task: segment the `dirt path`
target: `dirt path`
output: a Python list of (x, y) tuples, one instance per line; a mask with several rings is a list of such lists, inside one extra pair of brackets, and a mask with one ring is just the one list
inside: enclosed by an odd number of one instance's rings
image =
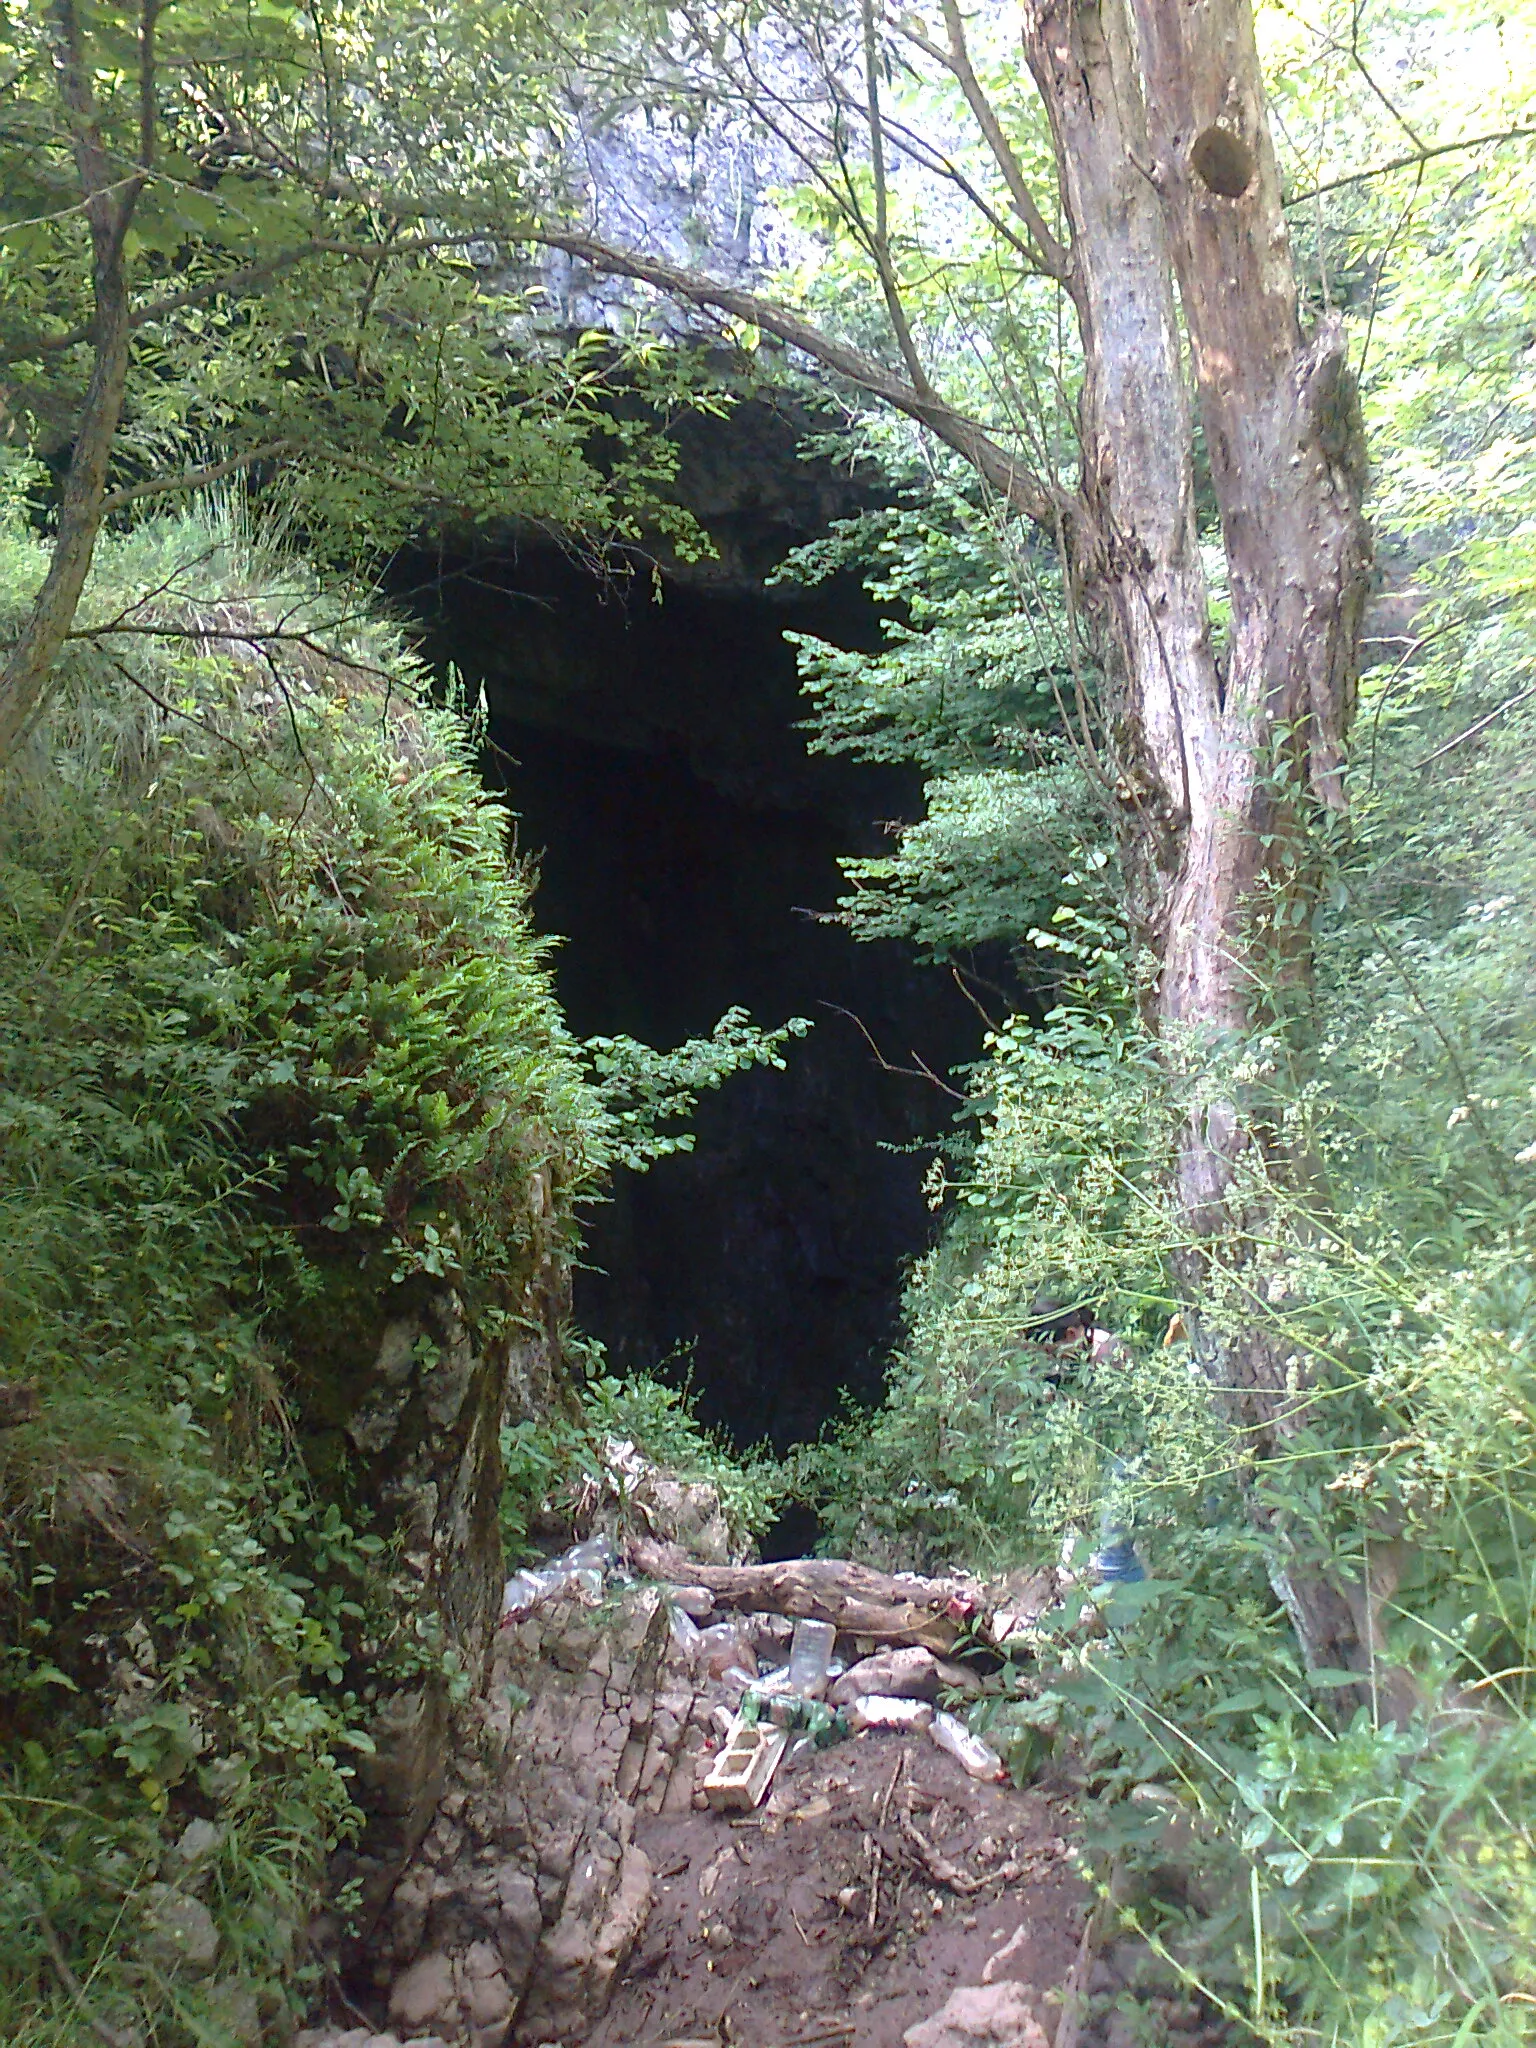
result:
[(829, 2044), (829, 2048), (900, 2048), (905, 2030), (930, 2017), (956, 1987), (1009, 1981), (1033, 1988), (1048, 2027), (1054, 2016), (1040, 1989), (1062, 1985), (1074, 1962), (1087, 1908), (1086, 1890), (1069, 1867), (1067, 1791), (1014, 1790), (975, 1781), (924, 1738), (870, 1733), (783, 1770), (761, 1814), (745, 1819), (707, 1812), (645, 1819), (635, 1833), (655, 1872), (653, 1903), (645, 1931), (605, 2018), (588, 2038), (592, 2048), (684, 2041)]
[[(1023, 1789), (973, 1778), (925, 1732), (866, 1731), (819, 1751), (794, 1743), (761, 1807), (734, 1815), (709, 1809), (703, 1786), (728, 1724), (726, 1673), (717, 1674), (660, 1585), (619, 1579), (591, 1606), (566, 1593), (502, 1629), (489, 1677), (416, 1852), (366, 1931), (335, 1951), (336, 2010), (298, 2042), (312, 2048), (798, 2048), (1218, 2048), (1225, 2035), (1143, 1945), (1121, 1938), (1097, 1956), (1082, 1946), (1092, 1900), (1072, 1855), (1080, 1790), (1062, 1763)], [(782, 1662), (792, 1629), (786, 1616), (766, 1612), (732, 1624), (733, 1655)], [(842, 1655), (865, 1658), (871, 1645), (852, 1635)]]

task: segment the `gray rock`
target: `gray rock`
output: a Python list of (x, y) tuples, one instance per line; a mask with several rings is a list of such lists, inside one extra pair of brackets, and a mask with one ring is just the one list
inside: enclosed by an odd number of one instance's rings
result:
[(903, 2036), (905, 2048), (1049, 2048), (1048, 2037), (1037, 2016), (1033, 1999), (1025, 1986), (1007, 1983), (957, 1990), (940, 2010), (930, 2018), (906, 2030)]
[(651, 1865), (632, 1840), (636, 1816), (690, 1810), (697, 1772), (695, 1715), (709, 1706), (673, 1649), (668, 1611), (656, 1587), (631, 1587), (599, 1626), (588, 1612), (553, 1607), (536, 1630), (503, 1630), (480, 1707), (478, 1740), (460, 1755), (453, 1791), (427, 1831), (368, 1941), (366, 1956), (389, 1991), (390, 2023), (403, 2042), (431, 2028), (463, 2048), (500, 2048), (511, 2025), (521, 2041), (575, 2041), (598, 2019), (644, 1925), (651, 1901)]
[(473, 2029), (506, 2024), (512, 2012), (513, 1994), (496, 1948), (489, 1941), (472, 1943), (462, 1959), (459, 1971), (462, 2003)]
[(292, 2048), (449, 2048), (449, 2044), (439, 2035), (413, 2036), (406, 2042), (394, 2033), (378, 2033), (367, 2027), (358, 2027), (340, 2031), (326, 2028), (304, 2030), (294, 2037)]
[(510, 1860), (495, 1871), (496, 1907), (494, 1925), (497, 1949), (513, 1982), (525, 1982), (544, 1928), (537, 1886), (533, 1875)]
[(176, 1843), (177, 1852), (187, 1864), (194, 1865), (206, 1861), (218, 1850), (223, 1840), (223, 1830), (214, 1823), (202, 1818), (196, 1818), (189, 1822)]
[(459, 1999), (453, 1963), (445, 1953), (432, 1953), (417, 1960), (396, 1980), (390, 1992), (389, 2011), (391, 2020), (410, 2031), (435, 2021), (457, 2022)]
[(261, 2007), (255, 1992), (248, 1986), (235, 1979), (226, 1979), (208, 1988), (208, 2003), (218, 2023), (241, 2048), (260, 2048), (263, 2036)]
[(847, 1705), (860, 1696), (893, 1697), (936, 1701), (945, 1690), (973, 1690), (975, 1682), (965, 1670), (935, 1657), (931, 1651), (918, 1646), (885, 1649), (854, 1664), (832, 1687), (828, 1696), (834, 1705)]
[(210, 1911), (201, 1901), (168, 1885), (152, 1884), (142, 1896), (145, 1921), (144, 1954), (153, 1961), (167, 1967), (181, 1967), (195, 1974), (205, 1974), (216, 1961), (220, 1944), (220, 1936)]
[(730, 1529), (717, 1490), (705, 1481), (683, 1481), (652, 1470), (646, 1473), (631, 1502), (643, 1516), (653, 1535), (660, 1541), (676, 1545), (694, 1559), (707, 1564), (724, 1564), (731, 1561)]

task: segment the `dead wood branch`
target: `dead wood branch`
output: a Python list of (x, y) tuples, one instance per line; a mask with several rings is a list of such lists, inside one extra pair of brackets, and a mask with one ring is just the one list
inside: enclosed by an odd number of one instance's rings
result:
[(960, 1621), (947, 1610), (958, 1602), (962, 1618), (974, 1603), (974, 1592), (960, 1581), (893, 1577), (845, 1560), (803, 1559), (747, 1566), (703, 1566), (675, 1547), (636, 1537), (629, 1545), (630, 1560), (641, 1574), (664, 1582), (704, 1586), (722, 1607), (831, 1622), (841, 1631), (887, 1643), (913, 1643), (942, 1654), (952, 1649), (960, 1635)]
[(1110, 1925), (1111, 1910), (1107, 1901), (1101, 1901), (1089, 1916), (1082, 1935), (1076, 1959), (1063, 1988), (1061, 2011), (1054, 2037), (1053, 2048), (1077, 2048), (1087, 2010), (1087, 1989), (1098, 1950)]
[(935, 1848), (919, 1830), (908, 1814), (903, 1813), (899, 1818), (901, 1836), (916, 1864), (931, 1881), (962, 1897), (974, 1896), (994, 1884), (1011, 1882), (1030, 1872), (1029, 1861), (1011, 1860), (979, 1875), (966, 1872)]

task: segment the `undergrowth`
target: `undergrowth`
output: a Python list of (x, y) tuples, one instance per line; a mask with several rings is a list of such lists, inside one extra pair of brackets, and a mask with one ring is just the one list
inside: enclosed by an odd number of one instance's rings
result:
[[(484, 1326), (503, 1317), (607, 1144), (601, 1108), (555, 1011), (520, 878), (505, 867), (501, 816), (479, 796), (462, 727), (428, 705), (394, 634), (248, 542), (228, 515), (156, 523), (105, 550), (57, 695), (0, 807), (0, 1366), (22, 1418), (0, 1432), (0, 1710), (6, 1762), (0, 1785), (0, 2035), (32, 2048), (105, 2034), (148, 2043), (235, 2043), (278, 2025), (312, 1968), (296, 1944), (330, 1850), (356, 1823), (353, 1774), (375, 1695), (445, 1655), (430, 1618), (397, 1595), (392, 1543), (338, 1471), (316, 1480), (282, 1322), (322, 1313), (332, 1273), (370, 1268), (386, 1292), (425, 1275), (454, 1277)], [(11, 611), (41, 574), (40, 550), (14, 527), (0, 541), (0, 594)], [(543, 1166), (556, 1176), (554, 1215), (529, 1207), (529, 1177)]]
[(715, 1491), (734, 1544), (745, 1546), (768, 1528), (792, 1484), (790, 1473), (767, 1449), (743, 1451), (697, 1421), (689, 1393), (652, 1374), (636, 1373), (621, 1378), (603, 1370), (601, 1348), (579, 1339), (571, 1347), (579, 1358), (585, 1352), (588, 1372), (568, 1413), (504, 1425), (501, 1439), (505, 1479), (501, 1522), (509, 1560), (520, 1561), (541, 1555), (533, 1536), (544, 1526), (562, 1530), (572, 1505), (594, 1484), (614, 1488), (613, 1448), (627, 1444), (669, 1477), (685, 1482), (702, 1481)]
[[(1245, 2038), (1296, 2048), (1511, 2048), (1536, 2036), (1536, 1284), (1531, 1277), (1536, 1204), (1536, 860), (1531, 831), (1536, 724), (1532, 677), (1530, 267), (1469, 208), (1442, 220), (1416, 271), (1384, 295), (1369, 402), (1385, 451), (1377, 506), (1405, 628), (1362, 691), (1348, 825), (1320, 829), (1315, 991), (1296, 1033), (1223, 1048), (1226, 1087), (1269, 1146), (1246, 1155), (1222, 1244), (1192, 1243), (1167, 1192), (1181, 1110), (1171, 1064), (1141, 1028), (1147, 970), (1103, 815), (1042, 736), (1038, 696), (1051, 685), (1055, 595), (1033, 575), (1035, 538), (937, 489), (874, 533), (870, 587), (925, 597), (878, 655), (803, 650), (820, 745), (917, 763), (928, 775), (928, 814), (888, 860), (850, 865), (845, 920), (856, 935), (901, 933), (966, 976), (996, 1020), (929, 1183), (941, 1233), (908, 1281), (904, 1332), (879, 1409), (850, 1412), (791, 1464), (794, 1489), (821, 1510), (827, 1549), (899, 1568), (1086, 1566), (1105, 1529), (1129, 1521), (1147, 1578), (1098, 1590), (1103, 1625), (1085, 1632), (1075, 1597), (992, 1737), (1027, 1770), (1054, 1729), (1085, 1774), (1088, 1873)], [(1233, 1430), (1178, 1314), (1189, 1276), (1208, 1363), (1245, 1330), (1262, 1331), (1294, 1369), (1296, 1402), (1268, 1444)], [(1368, 1655), (1364, 1670), (1307, 1669), (1286, 1602), (1297, 1574), (1343, 1589)], [(1091, 1305), (1124, 1356), (1068, 1369), (1034, 1340), (1039, 1295)], [(993, 632), (1002, 589), (1029, 615), (1004, 653)], [(1011, 947), (1015, 1011), (985, 953)]]
[[(292, 557), (256, 541), (233, 504), (146, 525), (104, 544), (50, 704), (0, 793), (0, 2039), (38, 2048), (109, 2038), (139, 2048), (224, 2048), (282, 2035), (313, 1994), (318, 1965), (302, 1941), (332, 1850), (360, 1826), (356, 1774), (377, 1700), (421, 1679), (462, 1692), (465, 1654), (411, 1573), (349, 1416), (367, 1387), (379, 1325), (448, 1291), (480, 1357), (522, 1330), (531, 1279), (575, 1248), (577, 1203), (618, 1160), (640, 1167), (678, 1145), (696, 1092), (780, 1050), (797, 1026), (762, 1034), (734, 1011), (710, 1037), (664, 1053), (624, 1040), (581, 1047), (564, 1028), (529, 914), (530, 875), (507, 862), (507, 815), (480, 787), (473, 721), (435, 705), (396, 631), (356, 592), (318, 585)], [(598, 1384), (589, 1422), (715, 1458), (668, 1397)], [(0, 520), (0, 641), (43, 575), (44, 550), (20, 524)]]
[[(1378, 741), (1374, 789), (1361, 789), (1353, 840), (1337, 854), (1332, 914), (1320, 938), (1319, 1062), (1297, 1090), (1282, 1046), (1264, 1041), (1234, 1053), (1233, 1086), (1270, 1107), (1278, 1156), (1312, 1160), (1316, 1193), (1304, 1201), (1252, 1159), (1238, 1211), (1260, 1221), (1202, 1304), (1210, 1328), (1272, 1330), (1313, 1382), (1275, 1448), (1262, 1450), (1227, 1428), (1174, 1314), (1180, 1228), (1163, 1190), (1177, 1109), (1136, 1022), (1127, 962), (1084, 960), (1052, 1016), (996, 1032), (975, 1088), (975, 1136), (934, 1173), (945, 1230), (909, 1286), (906, 1340), (877, 1413), (850, 1416), (797, 1463), (797, 1483), (822, 1505), (830, 1547), (904, 1566), (1036, 1567), (1071, 1549), (1085, 1563), (1109, 1505), (1132, 1520), (1146, 1581), (1101, 1589), (1104, 1630), (1084, 1639), (1072, 1601), (1035, 1672), (1089, 1780), (1084, 1850), (1125, 1914), (1252, 2039), (1397, 2048), (1528, 2042), (1536, 2033), (1536, 1293), (1530, 1261), (1536, 1201), (1536, 1075), (1529, 1032), (1536, 893), (1526, 802), (1536, 724), (1512, 711), (1425, 801), (1411, 764), (1475, 717), (1477, 694), (1465, 675), (1454, 706), (1425, 686)], [(1306, 1668), (1285, 1607), (1286, 1573), (1326, 1568), (1373, 1608), (1368, 1672)], [(1127, 1355), (1067, 1372), (1032, 1340), (1031, 1313), (1041, 1287), (1093, 1305)]]

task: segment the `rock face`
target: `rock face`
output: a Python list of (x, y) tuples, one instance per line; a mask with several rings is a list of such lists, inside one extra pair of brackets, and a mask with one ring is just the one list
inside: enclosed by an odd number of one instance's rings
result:
[[(373, 1271), (329, 1273), (311, 1316), (283, 1332), (302, 1373), (298, 1404), (309, 1464), (339, 1497), (364, 1499), (383, 1532), (399, 1536), (392, 1588), (401, 1609), (427, 1618), (440, 1644), (479, 1685), (487, 1669), (502, 1584), (500, 1427), (503, 1421), (548, 1415), (557, 1403), (561, 1369), (560, 1325), (569, 1312), (570, 1284), (550, 1174), (546, 1168), (529, 1178), (531, 1253), (511, 1332), (486, 1340), (454, 1288), (415, 1281), (395, 1288)], [(359, 1883), (365, 1919), (381, 1905), (400, 1870), (419, 1844), (444, 1792), (453, 1720), (446, 1679), (434, 1673), (380, 1700), (369, 1725), (376, 1751), (359, 1759), (357, 1783), (368, 1824), (359, 1843), (336, 1859), (335, 1881)]]
[[(602, 103), (590, 82), (577, 82), (568, 91), (569, 138), (562, 163), (574, 217), (610, 244), (635, 248), (724, 281), (753, 287), (803, 261), (813, 238), (790, 221), (773, 195), (804, 180), (805, 171), (788, 144), (720, 98), (693, 97), (673, 111), (655, 105), (620, 107)], [(719, 333), (719, 316), (673, 303), (630, 280), (606, 274), (555, 250), (513, 270), (513, 282), (534, 286), (542, 304), (532, 321), (568, 332), (603, 330), (626, 336), (639, 324), (651, 333), (685, 341)], [(753, 68), (773, 91), (792, 96), (804, 114), (818, 95), (815, 69), (785, 31), (766, 23), (752, 37)], [(498, 265), (499, 252), (487, 245), (470, 253)]]
[[(394, 2037), (416, 2044), (426, 2038), (477, 2048), (575, 2039), (600, 2011), (645, 1922), (651, 1895), (651, 1866), (632, 1838), (637, 1815), (690, 1809), (707, 1709), (674, 1649), (667, 1611), (655, 1589), (623, 1592), (617, 1618), (560, 1605), (500, 1632), (474, 1746), (367, 1941), (366, 1964), (373, 1981), (355, 1988), (386, 2005)], [(340, 2048), (350, 2035), (315, 2034), (310, 2048)]]

